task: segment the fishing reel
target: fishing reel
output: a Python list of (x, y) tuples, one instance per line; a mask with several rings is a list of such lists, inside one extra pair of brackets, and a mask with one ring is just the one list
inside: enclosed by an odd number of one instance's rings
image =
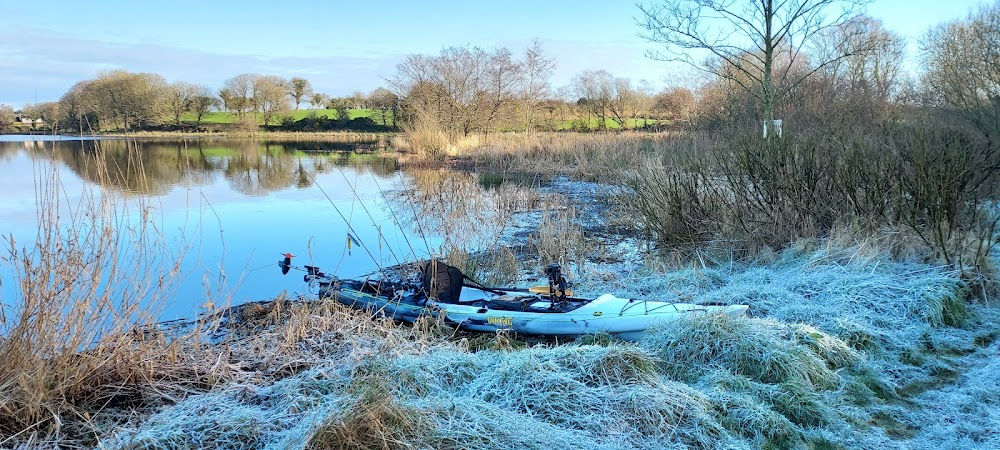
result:
[(309, 283), (321, 279), (328, 278), (327, 274), (319, 270), (319, 266), (314, 266), (306, 265), (302, 267), (292, 266), (291, 261), (295, 256), (289, 253), (283, 253), (283, 259), (278, 261), (278, 265), (281, 270), (282, 275), (287, 275), (290, 269), (294, 268), (297, 270), (305, 270), (306, 273), (303, 277), (303, 281)]
[(310, 282), (314, 280), (322, 279), (328, 277), (325, 273), (320, 271), (318, 266), (312, 266), (306, 265), (305, 267), (306, 273), (303, 278), (305, 282)]
[(557, 263), (548, 264), (544, 269), (544, 273), (548, 277), (549, 285), (549, 291), (550, 299), (554, 305), (567, 303), (567, 298), (566, 292), (569, 284), (561, 272), (561, 266)]

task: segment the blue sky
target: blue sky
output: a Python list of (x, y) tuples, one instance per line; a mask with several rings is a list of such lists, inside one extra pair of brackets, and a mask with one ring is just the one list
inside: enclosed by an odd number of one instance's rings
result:
[[(76, 82), (94, 77), (99, 70), (114, 69), (159, 73), (169, 81), (197, 82), (217, 89), (225, 79), (244, 72), (308, 78), (317, 91), (337, 96), (358, 90), (366, 92), (385, 84), (383, 78), (393, 76), (396, 64), (408, 53), (436, 54), (445, 46), (475, 45), (490, 49), (504, 45), (517, 53), (537, 37), (558, 65), (553, 81), (558, 85), (568, 83), (574, 74), (590, 69), (606, 69), (618, 76), (649, 80), (660, 87), (683, 73), (677, 66), (644, 58), (645, 51), (653, 47), (638, 37), (634, 18), (640, 13), (632, 0), (521, 0), (483, 1), (465, 0), (295, 1), (149, 0), (49, 0), (42, 2), (0, 0), (0, 102), (18, 108), (30, 102), (55, 101)], [(869, 14), (883, 20), (887, 28), (908, 37), (912, 48), (928, 26), (966, 16), (979, 0), (876, 0), (869, 9)]]

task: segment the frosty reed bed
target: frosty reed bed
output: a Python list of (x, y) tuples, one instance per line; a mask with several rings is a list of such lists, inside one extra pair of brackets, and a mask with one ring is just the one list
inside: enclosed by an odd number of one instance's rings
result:
[(183, 396), (185, 392), (212, 385), (218, 377), (198, 352), (188, 351), (190, 336), (172, 336), (153, 326), (162, 307), (173, 298), (186, 248), (168, 243), (160, 231), (150, 204), (138, 196), (128, 196), (101, 187), (117, 182), (117, 176), (142, 174), (141, 158), (125, 158), (130, 167), (107, 167), (105, 158), (94, 158), (88, 172), (101, 174), (96, 185), (85, 185), (82, 193), (69, 192), (59, 177), (55, 160), (39, 159), (34, 168), (38, 229), (37, 237), (5, 235), (2, 262), (11, 271), (16, 292), (9, 310), (0, 316), (0, 405), (0, 446), (27, 441), (87, 442), (95, 437), (99, 424), (108, 417), (104, 413), (126, 405), (149, 404)]

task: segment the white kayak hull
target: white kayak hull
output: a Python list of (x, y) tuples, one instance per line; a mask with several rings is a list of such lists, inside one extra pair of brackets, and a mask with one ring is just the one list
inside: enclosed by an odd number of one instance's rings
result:
[(604, 332), (626, 340), (637, 340), (642, 338), (648, 329), (668, 325), (673, 321), (693, 315), (710, 314), (722, 314), (737, 316), (744, 314), (749, 308), (745, 305), (701, 305), (686, 303), (674, 303), (620, 298), (610, 294), (605, 294), (572, 311), (556, 312), (537, 312), (493, 309), (473, 305), (442, 303), (431, 301), (427, 305), (443, 313), (448, 321), (456, 323), (461, 327), (470, 330), (492, 332), (502, 330), (523, 334), (573, 337), (593, 333)]
[(330, 297), (350, 307), (369, 311), (379, 316), (412, 323), (422, 316), (442, 317), (447, 322), (467, 330), (485, 332), (509, 331), (517, 334), (571, 337), (603, 332), (627, 340), (640, 340), (650, 328), (670, 325), (673, 321), (694, 315), (721, 314), (736, 316), (744, 314), (749, 308), (745, 305), (703, 305), (688, 303), (677, 303), (621, 298), (607, 293), (594, 299), (569, 299), (569, 304), (553, 306), (548, 297), (523, 291), (486, 290), (474, 288), (463, 288), (459, 302), (449, 303), (426, 299), (418, 295), (386, 295), (379, 292), (371, 292), (364, 282), (343, 281), (335, 286), (330, 283), (323, 283), (320, 292), (321, 297)]

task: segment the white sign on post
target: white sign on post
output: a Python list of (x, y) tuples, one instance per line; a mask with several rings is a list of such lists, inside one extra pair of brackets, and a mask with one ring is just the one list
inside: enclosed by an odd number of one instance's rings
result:
[[(771, 121), (771, 128), (774, 135), (780, 138), (782, 135), (782, 119), (775, 119)], [(763, 137), (766, 138), (768, 137), (768, 121), (763, 121)]]

